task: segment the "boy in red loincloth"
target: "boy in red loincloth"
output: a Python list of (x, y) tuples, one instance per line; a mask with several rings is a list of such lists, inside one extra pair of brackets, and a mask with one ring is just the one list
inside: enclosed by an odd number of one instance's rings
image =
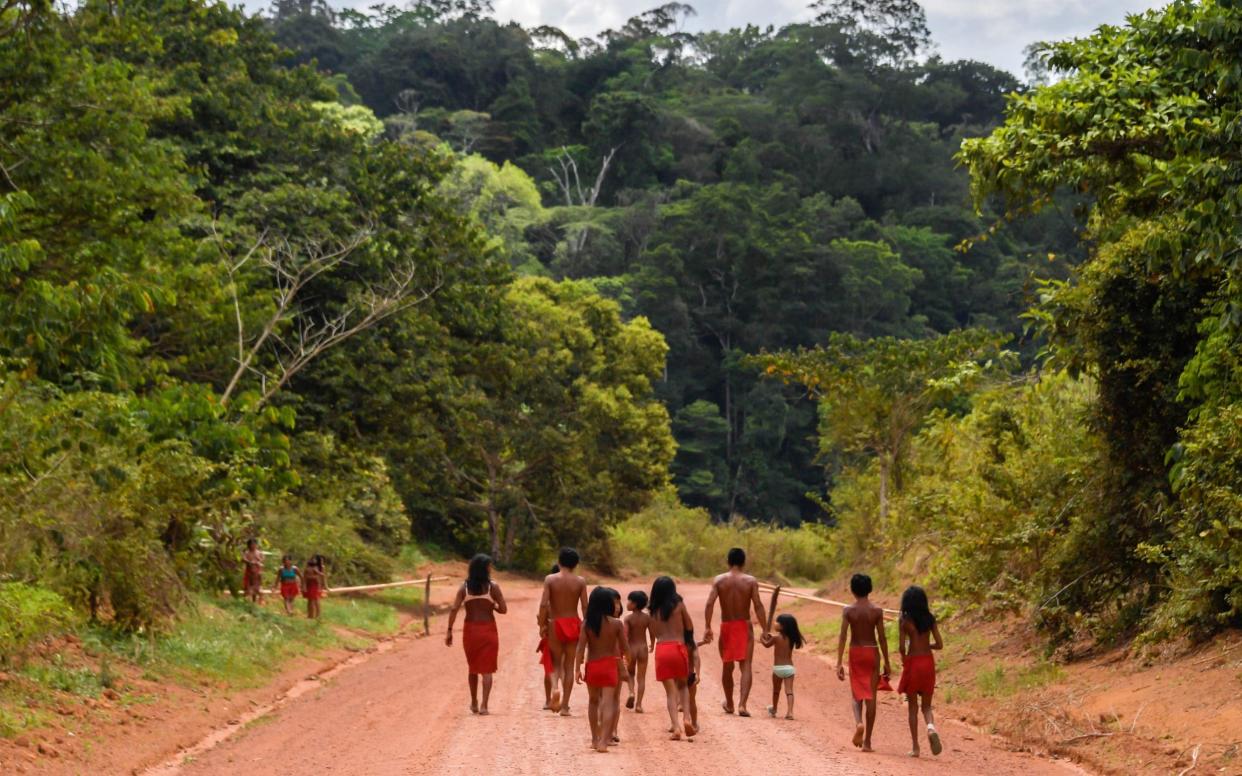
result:
[[(853, 744), (866, 752), (872, 752), (872, 737), (876, 715), (876, 693), (882, 676), (886, 681), (891, 672), (884, 622), (884, 611), (869, 600), (869, 595), (872, 590), (872, 581), (866, 574), (854, 574), (849, 585), (857, 601), (844, 609), (838, 645), (837, 674), (839, 679), (845, 680), (843, 660), (847, 636), (850, 640), (849, 672), (856, 729)], [(878, 649), (883, 659), (883, 672), (879, 670)], [(865, 725), (863, 719), (864, 704), (866, 712)]]
[[(558, 560), (559, 571), (545, 577), (540, 607), (541, 625), (549, 635), (548, 640), (554, 668), (554, 682), (550, 704), (553, 711), (559, 711), (562, 716), (569, 716), (569, 701), (574, 682), (573, 660), (581, 629), (580, 610), (585, 613), (587, 606), (587, 589), (585, 581), (574, 572), (580, 561), (578, 553), (570, 548), (562, 548)], [(560, 687), (555, 686), (559, 677)]]

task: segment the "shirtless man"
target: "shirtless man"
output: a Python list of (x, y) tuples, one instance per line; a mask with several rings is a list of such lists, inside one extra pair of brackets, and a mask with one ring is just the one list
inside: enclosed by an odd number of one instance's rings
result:
[(753, 682), (752, 667), (755, 638), (748, 611), (752, 608), (760, 623), (766, 623), (765, 609), (761, 600), (757, 579), (744, 572), (746, 553), (740, 548), (732, 548), (727, 555), (729, 571), (716, 577), (707, 600), (705, 615), (704, 643), (710, 643), (713, 638), (712, 622), (715, 603), (719, 599), (721, 610), (721, 629), (719, 649), (723, 665), (722, 682), (726, 697), (722, 707), (727, 714), (734, 714), (733, 693), (733, 663), (740, 663), (740, 689), (737, 710), (739, 716), (748, 717), (747, 703)]
[[(541, 632), (547, 632), (553, 667), (553, 686), (550, 707), (564, 716), (569, 716), (569, 701), (574, 682), (574, 659), (581, 632), (581, 616), (586, 614), (588, 594), (585, 580), (575, 573), (580, 557), (573, 548), (562, 548), (558, 560), (559, 571), (545, 577), (539, 612)], [(559, 677), (560, 687), (555, 686)]]
[[(872, 584), (871, 578), (863, 574), (854, 574), (849, 585), (857, 601), (843, 610), (838, 647), (837, 674), (840, 681), (845, 679), (843, 660), (847, 636), (850, 640), (849, 671), (856, 730), (852, 743), (866, 752), (872, 752), (872, 737), (876, 716), (876, 695), (881, 675), (886, 679), (891, 675), (891, 669), (884, 623), (884, 611), (869, 600)], [(883, 659), (883, 670), (881, 674), (877, 652), (877, 647)], [(866, 711), (865, 726), (863, 719), (864, 703)]]

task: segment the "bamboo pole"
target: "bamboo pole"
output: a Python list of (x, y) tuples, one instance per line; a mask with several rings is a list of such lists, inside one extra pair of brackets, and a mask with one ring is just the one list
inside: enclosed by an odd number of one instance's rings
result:
[[(447, 576), (429, 576), (425, 579), (404, 580), (396, 582), (354, 586), (327, 589), (325, 592), (334, 593), (354, 593), (411, 586), (425, 583), (427, 587), (427, 595), (429, 599), (429, 588), (431, 583), (452, 580)], [(273, 595), (279, 593), (279, 588), (264, 589), (264, 594)], [(228, 595), (228, 590), (223, 592)]]
[[(846, 603), (805, 594), (785, 590), (783, 594), (794, 599), (804, 600), (844, 608), (850, 605)], [(883, 609), (884, 615), (889, 615), (888, 619), (895, 619), (901, 613), (897, 610), (887, 609)], [(760, 582), (759, 586), (761, 590), (768, 591), (779, 589), (769, 584)]]

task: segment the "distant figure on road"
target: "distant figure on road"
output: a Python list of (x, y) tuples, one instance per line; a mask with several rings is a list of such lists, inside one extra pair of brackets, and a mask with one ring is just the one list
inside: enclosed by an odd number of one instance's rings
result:
[(942, 752), (942, 744), (935, 725), (932, 709), (936, 672), (933, 650), (940, 650), (944, 647), (935, 616), (930, 612), (927, 594), (921, 587), (911, 586), (904, 593), (901, 600), (901, 614), (899, 622), (899, 651), (903, 665), (897, 692), (907, 696), (910, 732), (912, 737), (911, 757), (919, 757), (918, 716), (920, 700), (930, 746), (934, 756)]
[(294, 606), (301, 589), (301, 583), (302, 577), (301, 572), (294, 563), (291, 555), (285, 554), (282, 559), (282, 566), (277, 569), (276, 580), (284, 605), (286, 615), (294, 615)]
[[(650, 596), (649, 607), (652, 617), (648, 627), (655, 642), (654, 658), (657, 681), (662, 683), (666, 692), (666, 700), (671, 726), (669, 730), (672, 740), (680, 740), (683, 731), (688, 738), (694, 736), (697, 730), (693, 723), (688, 693), (688, 681), (691, 668), (690, 654), (685, 643), (693, 639), (693, 623), (672, 578), (661, 575), (653, 584)], [(682, 713), (682, 725), (678, 721), (679, 708)]]
[[(854, 574), (849, 585), (857, 601), (843, 610), (838, 647), (837, 666), (838, 679), (845, 680), (845, 670), (842, 663), (847, 636), (850, 640), (849, 661), (849, 673), (856, 727), (853, 744), (866, 752), (872, 752), (872, 738), (876, 715), (876, 693), (882, 676), (886, 681), (891, 673), (883, 610), (868, 599), (873, 586), (870, 577), (864, 574)], [(883, 657), (883, 672), (881, 673), (877, 647)], [(865, 726), (863, 719), (864, 703), (866, 712)]]
[(629, 653), (621, 620), (614, 616), (616, 609), (614, 591), (605, 587), (596, 587), (591, 593), (587, 607), (585, 627), (580, 629), (580, 636), (575, 653), (574, 672), (579, 682), (585, 682), (589, 694), (588, 717), (592, 738), (592, 746), (598, 752), (605, 753), (611, 741), (617, 708), (616, 700), (619, 689), (618, 661)]
[[(471, 699), (470, 712), (482, 715), (489, 715), (488, 704), (498, 660), (499, 643), (495, 614), (506, 614), (507, 606), (499, 585), (490, 579), (492, 559), (484, 554), (478, 554), (470, 561), (467, 579), (459, 589), (450, 612), (445, 644), (450, 647), (453, 642), (453, 626), (459, 610), (465, 607), (462, 641), (468, 664), (468, 681)], [(479, 676), (482, 676), (482, 703), (478, 697)]]
[[(584, 616), (587, 609), (587, 587), (585, 581), (574, 572), (580, 561), (577, 551), (571, 548), (564, 548), (560, 551), (558, 561), (559, 571), (545, 577), (539, 614), (543, 619), (541, 625), (549, 634), (549, 641), (554, 669), (554, 685), (552, 689), (551, 710), (559, 711), (562, 716), (570, 716), (569, 703), (574, 682), (573, 661), (581, 626), (580, 611)], [(555, 686), (555, 680), (559, 677), (560, 687)]]
[(719, 598), (721, 613), (719, 650), (723, 664), (722, 682), (726, 697), (722, 707), (727, 714), (734, 714), (733, 691), (733, 665), (740, 663), (740, 689), (737, 710), (739, 716), (750, 717), (747, 705), (753, 681), (752, 668), (755, 641), (752, 624), (749, 617), (752, 606), (760, 624), (767, 621), (756, 578), (744, 572), (746, 556), (742, 548), (732, 548), (727, 555), (729, 571), (716, 577), (706, 604), (704, 642), (709, 644), (713, 638), (712, 622), (714, 606)]
[(257, 539), (252, 538), (247, 541), (247, 547), (243, 555), (244, 570), (243, 581), (244, 596), (256, 604), (261, 602), (262, 592), (262, 580), (263, 556), (258, 547)]
[(303, 573), (303, 595), (307, 603), (307, 617), (313, 619), (318, 619), (321, 615), (321, 600), (327, 592), (327, 577), (324, 558), (321, 554), (316, 554), (309, 560), (306, 568)]

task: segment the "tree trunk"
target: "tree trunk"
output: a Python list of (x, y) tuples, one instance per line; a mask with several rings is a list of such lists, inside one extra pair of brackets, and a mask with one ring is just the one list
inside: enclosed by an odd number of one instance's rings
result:
[(491, 555), (493, 559), (498, 559), (501, 546), (500, 543), (500, 517), (498, 512), (495, 507), (494, 502), (489, 501), (487, 510), (491, 543)]
[(887, 523), (889, 508), (889, 483), (891, 464), (886, 454), (881, 454), (880, 459), (879, 508), (879, 519), (882, 529)]

